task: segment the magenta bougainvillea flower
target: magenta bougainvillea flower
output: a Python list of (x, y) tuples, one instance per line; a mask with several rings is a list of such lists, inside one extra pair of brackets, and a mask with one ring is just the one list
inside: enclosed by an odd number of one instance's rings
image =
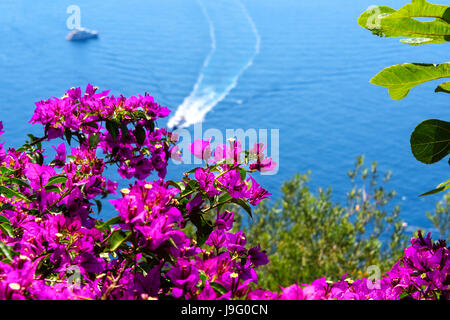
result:
[(207, 160), (211, 157), (212, 153), (211, 148), (210, 141), (201, 139), (196, 139), (190, 146), (190, 150), (193, 155), (198, 158), (203, 160)]
[[(166, 180), (169, 157), (179, 157), (178, 136), (156, 125), (156, 120), (169, 116), (170, 110), (160, 105), (148, 94), (129, 97), (109, 95), (109, 91), (97, 92), (98, 88), (88, 85), (84, 93), (80, 88), (71, 88), (62, 97), (39, 101), (30, 123), (43, 125), (44, 132), (40, 138), (34, 137), (20, 148), (5, 150), (3, 141), (0, 145), (0, 299), (176, 299), (247, 299), (251, 300), (372, 299), (376, 300), (419, 299), (450, 299), (449, 276), (450, 268), (449, 251), (444, 241), (433, 242), (430, 235), (413, 238), (403, 257), (374, 286), (371, 279), (349, 280), (344, 274), (340, 281), (330, 282), (324, 277), (307, 284), (293, 284), (273, 293), (258, 286), (257, 268), (270, 262), (261, 245), (249, 247), (243, 230), (232, 230), (237, 211), (229, 211), (229, 204), (239, 205), (247, 212), (271, 195), (250, 174), (274, 169), (276, 164), (263, 153), (267, 147), (257, 142), (250, 150), (244, 150), (240, 141), (230, 140), (228, 145), (219, 145), (212, 151), (210, 140), (195, 140), (189, 149), (194, 156), (205, 161), (205, 167), (193, 168), (177, 181)], [(106, 170), (115, 168), (122, 179), (133, 179), (126, 188), (119, 189), (119, 184), (105, 176)], [(98, 214), (107, 196), (113, 208), (109, 220), (104, 221)], [(54, 157), (46, 155), (43, 143), (52, 145), (54, 138), (60, 141), (51, 146), (56, 153)], [(0, 120), (0, 137), (5, 132)]]

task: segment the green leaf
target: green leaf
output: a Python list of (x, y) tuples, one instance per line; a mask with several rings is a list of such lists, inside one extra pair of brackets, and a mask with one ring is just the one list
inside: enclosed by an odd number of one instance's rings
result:
[(410, 295), (406, 290), (402, 292), (399, 297), (400, 300), (405, 300), (403, 299), (409, 298)]
[(185, 183), (184, 189), (181, 194), (181, 196), (186, 195), (184, 194), (190, 193), (191, 189), (192, 191), (193, 184), (190, 185), (189, 182), (192, 180), (188, 180), (188, 179), (185, 175), (183, 178), (183, 182), (182, 180), (181, 183)]
[(81, 125), (86, 126), (88, 126), (94, 129), (98, 129), (98, 124), (95, 122), (88, 122)]
[(8, 184), (20, 185), (21, 186), (25, 187), (30, 188), (30, 185), (26, 182), (18, 178), (9, 178), (8, 176), (7, 180)]
[(18, 198), (25, 201), (30, 202), (30, 200), (24, 195), (20, 193), (9, 187), (8, 187), (1, 185), (0, 186), (0, 193), (9, 198), (17, 197)]
[(10, 224), (3, 223), (1, 224), (0, 225), (0, 230), (4, 233), (13, 238), (15, 237), (13, 228), (12, 227)]
[(129, 231), (123, 232), (125, 231), (118, 229), (120, 230), (114, 230), (109, 238), (109, 249), (110, 251), (114, 251), (118, 249), (122, 244), (128, 240), (132, 233)]
[(247, 171), (245, 168), (238, 168), (239, 172), (240, 172), (241, 180), (242, 181), (244, 181), (246, 177)]
[[(402, 42), (415, 45), (444, 42), (450, 41), (450, 11), (449, 6), (432, 4), (424, 0), (413, 0), (411, 4), (408, 4), (398, 10), (384, 6), (372, 6), (359, 17), (358, 22), (360, 26), (369, 30), (376, 35), (390, 37), (412, 37), (419, 39), (403, 40)], [(419, 17), (436, 18), (432, 21), (421, 21), (414, 19)]]
[(11, 246), (8, 246), (6, 245), (2, 242), (0, 242), (0, 251), (5, 255), (7, 259), (11, 261), (13, 260), (13, 256), (17, 255), (17, 253), (13, 251)]
[(450, 186), (445, 186), (447, 187), (441, 187), (431, 190), (420, 195), (419, 195), (420, 197), (430, 195), (439, 193), (443, 191), (444, 191), (450, 187)]
[(199, 187), (199, 185), (198, 181), (194, 180), (189, 180), (187, 183), (187, 185), (185, 191), (192, 190), (193, 190)]
[(174, 238), (169, 238), (167, 241), (174, 247), (177, 249), (179, 249), (177, 245), (173, 239)]
[(397, 11), (396, 16), (420, 17), (437, 18), (443, 22), (450, 23), (450, 7), (446, 5), (433, 4), (425, 0), (412, 0), (411, 4), (406, 5)]
[(181, 181), (176, 181), (170, 180), (168, 181), (167, 182), (168, 186), (172, 186), (180, 190), (181, 191), (183, 191), (185, 188), (185, 184)]
[(96, 221), (100, 224), (95, 227), (97, 228), (103, 228), (107, 226), (115, 225), (123, 223), (122, 217), (116, 216), (104, 222), (100, 221)]
[(72, 133), (70, 129), (66, 127), (64, 130), (64, 134), (67, 142), (68, 142), (69, 146), (71, 143)]
[(137, 120), (141, 120), (146, 119), (146, 115), (144, 111), (140, 110), (137, 110), (132, 112), (133, 117)]
[(199, 270), (199, 279), (201, 280), (202, 284), (202, 286), (205, 282), (205, 281), (209, 279), (208, 275), (202, 270)]
[(111, 226), (115, 224), (119, 224), (124, 222), (123, 221), (121, 217), (117, 216), (117, 217), (112, 218), (102, 223), (105, 226)]
[(4, 203), (4, 204), (0, 206), (0, 212), (6, 210), (10, 210), (14, 208), (14, 206), (8, 203)]
[(29, 151), (31, 147), (30, 146), (29, 144), (25, 144), (23, 145), (16, 150), (18, 152), (22, 152), (20, 153), (24, 152)]
[(96, 199), (94, 199), (96, 203), (98, 211), (98, 213), (99, 215), (102, 209), (102, 202), (100, 200)]
[(115, 141), (120, 132), (119, 130), (119, 126), (120, 124), (118, 120), (114, 118), (110, 120), (106, 120), (106, 128), (107, 130), (113, 138), (114, 140)]
[(11, 224), (10, 220), (4, 216), (2, 215), (0, 215), (0, 223), (4, 223)]
[[(147, 131), (148, 129), (149, 133), (153, 133), (155, 129), (155, 123), (156, 122), (152, 121), (148, 124)], [(151, 120), (151, 116), (147, 114), (146, 113), (146, 118), (147, 120)]]
[(98, 230), (103, 231), (108, 227), (112, 225), (116, 225), (124, 222), (123, 221), (119, 216), (117, 216), (105, 221), (96, 220), (95, 226)]
[[(30, 139), (31, 140), (25, 142), (28, 142), (33, 145), (39, 150), (43, 149), (42, 148), (42, 143), (39, 138), (36, 137), (32, 134), (27, 134), (27, 135)], [(49, 128), (49, 124), (48, 124), (44, 127), (46, 127), (45, 131), (47, 132), (48, 128)]]
[(7, 167), (2, 167), (4, 166), (0, 167), (0, 172), (3, 173), (1, 174), (5, 176), (9, 175), (14, 174), (15, 170), (11, 169)]
[(190, 220), (197, 229), (196, 231), (196, 235), (197, 245), (201, 247), (206, 241), (213, 230), (213, 228), (211, 225), (210, 221), (205, 220), (204, 216), (200, 214), (196, 213), (191, 213), (189, 217), (191, 219)]
[(38, 152), (34, 153), (31, 157), (31, 159), (32, 159), (34, 163), (42, 165), (44, 160), (42, 153)]
[(144, 143), (146, 135), (146, 133), (145, 129), (141, 126), (136, 126), (135, 131), (134, 129), (133, 133), (136, 138), (136, 140), (140, 146), (141, 145)]
[(94, 133), (89, 136), (89, 145), (91, 148), (95, 148), (98, 144), (100, 140), (100, 133)]
[(219, 204), (217, 207), (217, 210), (220, 211), (223, 209), (225, 205), (227, 205), (232, 198), (230, 194), (226, 191), (223, 192), (223, 193), (218, 196), (217, 195), (217, 199), (215, 202)]
[(4, 233), (11, 237), (15, 237), (14, 230), (9, 219), (2, 215), (0, 215), (0, 230)]
[(438, 86), (435, 90), (435, 92), (442, 92), (450, 94), (450, 82), (446, 82)]
[(218, 294), (223, 295), (227, 293), (228, 292), (226, 288), (221, 284), (217, 282), (211, 282), (210, 285)]
[(439, 193), (448, 189), (449, 187), (450, 189), (450, 179), (440, 184), (434, 189), (420, 195), (418, 196), (423, 196), (430, 195), (434, 194)]
[(120, 126), (121, 132), (123, 137), (128, 137), (129, 133), (129, 131), (126, 123), (124, 122), (120, 122)]
[(199, 168), (197, 167), (195, 168), (194, 168), (186, 172), (188, 174), (196, 173), (194, 172)]
[(244, 209), (249, 215), (252, 219), (252, 212), (251, 208), (248, 203), (241, 199), (232, 198), (231, 201), (232, 202), (238, 205)]
[(392, 99), (400, 100), (407, 96), (410, 90), (414, 87), (425, 82), (442, 78), (450, 77), (450, 63), (445, 63), (437, 65), (433, 64), (405, 63), (407, 64), (395, 65), (384, 69), (369, 81), (373, 84), (385, 87), (387, 88)]
[(450, 153), (450, 122), (434, 119), (430, 119), (422, 122), (416, 127), (411, 135), (410, 143), (412, 152), (416, 159), (426, 164), (430, 164), (439, 161)]
[(217, 202), (221, 203), (224, 202), (228, 201), (233, 198), (231, 196), (227, 191), (226, 193), (226, 191), (222, 193), (219, 197)]
[(44, 190), (47, 192), (53, 192), (60, 193), (62, 191), (58, 186), (54, 185), (49, 185), (51, 186), (45, 186)]
[(66, 182), (68, 178), (66, 176), (62, 175), (59, 175), (51, 177), (46, 185), (46, 187), (49, 186), (60, 183), (64, 183)]

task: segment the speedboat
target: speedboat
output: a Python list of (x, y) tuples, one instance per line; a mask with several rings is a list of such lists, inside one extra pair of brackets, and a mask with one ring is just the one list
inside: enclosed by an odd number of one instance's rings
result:
[(99, 32), (94, 30), (90, 30), (85, 28), (78, 28), (73, 30), (67, 35), (66, 40), (74, 41), (83, 40), (94, 38), (98, 38)]

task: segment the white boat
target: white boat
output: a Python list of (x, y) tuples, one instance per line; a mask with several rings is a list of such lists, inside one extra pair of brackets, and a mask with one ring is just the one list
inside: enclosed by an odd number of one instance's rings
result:
[(72, 31), (67, 35), (66, 40), (74, 41), (83, 40), (94, 38), (98, 38), (99, 32), (94, 30), (90, 30), (85, 28), (77, 28)]

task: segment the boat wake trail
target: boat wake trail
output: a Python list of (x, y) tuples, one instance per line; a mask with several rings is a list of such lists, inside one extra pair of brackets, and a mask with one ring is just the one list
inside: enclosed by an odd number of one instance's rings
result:
[[(225, 98), (238, 83), (240, 77), (253, 63), (255, 58), (260, 52), (261, 37), (250, 15), (240, 0), (225, 0), (207, 1), (197, 0), (200, 7), (209, 25), (209, 30), (211, 41), (211, 49), (204, 62), (198, 78), (190, 95), (186, 97), (175, 113), (169, 120), (168, 124), (169, 128), (183, 128), (203, 121), (206, 114)], [(229, 5), (233, 1), (237, 5)]]

